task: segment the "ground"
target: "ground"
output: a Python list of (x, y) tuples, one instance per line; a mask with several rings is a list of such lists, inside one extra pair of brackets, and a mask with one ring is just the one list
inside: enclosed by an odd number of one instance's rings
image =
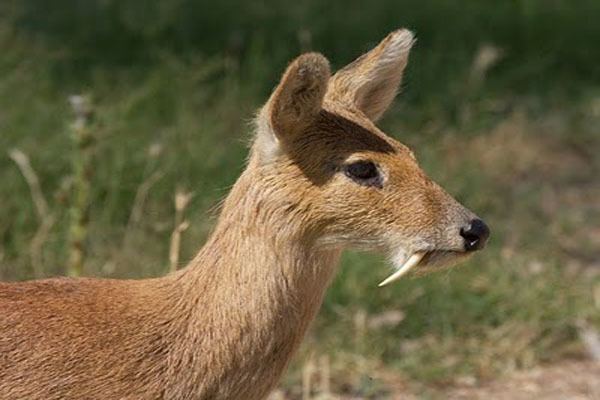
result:
[(536, 368), (529, 371), (525, 371), (476, 387), (463, 386), (450, 389), (446, 394), (446, 398), (455, 400), (478, 399), (513, 400), (526, 400), (533, 399), (556, 400), (562, 399), (577, 400), (595, 400), (600, 399), (600, 363), (587, 361), (566, 361), (558, 364)]
[[(600, 362), (581, 360), (568, 360), (555, 364), (537, 367), (527, 371), (519, 371), (497, 379), (482, 383), (465, 381), (451, 386), (443, 387), (436, 387), (414, 388), (399, 379), (395, 380), (388, 376), (386, 380), (393, 393), (370, 398), (397, 400), (437, 399), (460, 400), (476, 400), (480, 399), (507, 400), (528, 400), (532, 399), (547, 400), (600, 400)], [(290, 400), (295, 399), (310, 400), (360, 400), (366, 397), (348, 395), (318, 394), (295, 396), (287, 394), (282, 391), (275, 391), (268, 400)]]

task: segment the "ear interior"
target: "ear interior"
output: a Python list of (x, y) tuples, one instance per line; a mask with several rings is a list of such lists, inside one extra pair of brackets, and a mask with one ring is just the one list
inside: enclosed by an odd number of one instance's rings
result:
[(401, 29), (391, 33), (373, 49), (360, 57), (336, 73), (331, 80), (326, 97), (327, 101), (340, 102), (360, 111), (373, 121), (377, 121), (388, 108), (399, 90), (411, 47), (414, 43), (414, 37), (411, 31)]
[(329, 61), (319, 53), (308, 53), (298, 57), (287, 68), (280, 82), (259, 114), (258, 119), (258, 130), (257, 145), (263, 153), (271, 153), (280, 151), (282, 146), (291, 141), (297, 135), (301, 134), (316, 118), (322, 108), (323, 101), (327, 88), (330, 75)]

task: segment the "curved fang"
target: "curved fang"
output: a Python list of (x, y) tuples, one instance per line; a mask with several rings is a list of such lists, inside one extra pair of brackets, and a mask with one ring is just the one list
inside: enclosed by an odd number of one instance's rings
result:
[(399, 279), (407, 273), (414, 267), (419, 264), (419, 263), (425, 255), (425, 252), (417, 252), (410, 257), (398, 270), (388, 277), (377, 286), (381, 287), (384, 286)]

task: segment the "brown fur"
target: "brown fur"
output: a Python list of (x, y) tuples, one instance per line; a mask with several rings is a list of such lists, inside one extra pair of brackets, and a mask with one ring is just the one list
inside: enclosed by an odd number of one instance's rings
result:
[[(142, 280), (62, 279), (0, 284), (0, 399), (263, 399), (277, 382), (319, 308), (328, 285), (334, 275), (340, 253), (348, 245), (391, 252), (429, 250), (428, 266), (451, 262), (463, 255), (463, 243), (457, 231), (474, 216), (424, 175), (409, 149), (382, 133), (374, 124), (391, 102), (399, 86), (413, 38), (408, 30), (391, 33), (379, 46), (330, 78), (328, 61), (319, 54), (306, 54), (293, 61), (257, 119), (257, 132), (248, 165), (226, 199), (213, 235), (185, 269), (161, 278)], [(340, 172), (344, 164), (357, 159), (370, 159), (380, 166), (385, 179), (381, 188), (361, 186)]]

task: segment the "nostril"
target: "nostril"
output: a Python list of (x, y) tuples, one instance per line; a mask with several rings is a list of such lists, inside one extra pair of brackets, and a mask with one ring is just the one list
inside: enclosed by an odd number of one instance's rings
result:
[(482, 220), (478, 219), (473, 219), (467, 228), (461, 228), (460, 232), (461, 236), (465, 239), (465, 251), (472, 251), (482, 249), (485, 245), (490, 235), (490, 231), (488, 227)]
[(465, 250), (468, 251), (476, 250), (479, 246), (480, 240), (480, 238), (471, 232), (470, 228), (464, 229), (466, 228), (461, 228), (460, 235), (464, 238), (465, 242)]

